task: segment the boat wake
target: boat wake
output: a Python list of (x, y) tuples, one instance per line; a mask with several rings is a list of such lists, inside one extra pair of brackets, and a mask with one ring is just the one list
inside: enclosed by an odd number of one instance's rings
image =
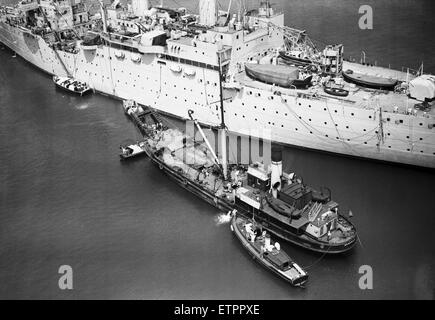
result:
[(215, 219), (217, 225), (219, 225), (226, 224), (230, 222), (232, 217), (231, 212), (227, 212), (229, 213), (222, 213), (218, 215)]
[(89, 104), (85, 103), (86, 104), (83, 104), (75, 106), (76, 109), (79, 110), (85, 110), (89, 108)]

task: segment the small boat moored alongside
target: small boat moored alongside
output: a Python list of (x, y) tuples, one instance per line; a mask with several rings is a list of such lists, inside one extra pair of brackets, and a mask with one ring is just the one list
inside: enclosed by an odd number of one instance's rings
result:
[(278, 242), (273, 242), (269, 234), (262, 230), (262, 226), (257, 224), (255, 220), (244, 218), (236, 214), (234, 214), (231, 221), (231, 229), (243, 245), (250, 255), (265, 267), (290, 283), (295, 286), (303, 286), (308, 279), (308, 274), (297, 264), (291, 259), (287, 253), (283, 250)]
[(85, 83), (74, 79), (69, 77), (63, 77), (55, 76), (54, 75), (53, 80), (57, 87), (70, 92), (72, 93), (79, 94), (81, 97), (85, 94), (89, 93), (92, 91), (90, 87)]
[(120, 156), (121, 160), (123, 160), (141, 155), (145, 154), (145, 144), (142, 140), (142, 142), (133, 143), (135, 142), (126, 141), (120, 145), (121, 153), (120, 151)]

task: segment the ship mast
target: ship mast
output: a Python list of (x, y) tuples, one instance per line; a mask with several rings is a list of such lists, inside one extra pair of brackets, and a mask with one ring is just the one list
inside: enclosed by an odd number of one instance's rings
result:
[(190, 118), (195, 124), (198, 130), (205, 142), (212, 155), (215, 162), (221, 170), (225, 181), (227, 178), (227, 170), (228, 166), (227, 162), (226, 137), (226, 127), (224, 119), (223, 89), (222, 88), (222, 78), (221, 65), (220, 52), (217, 52), (218, 57), (219, 71), (220, 98), (221, 119), (221, 123), (219, 127), (220, 151), (221, 153), (221, 157), (220, 161), (213, 148), (210, 144), (199, 123), (197, 119), (194, 119), (193, 114), (193, 110), (189, 110), (188, 114)]
[(101, 18), (103, 23), (103, 29), (104, 33), (107, 33), (107, 22), (106, 13), (103, 1), (102, 0), (98, 0), (100, 7), (101, 14)]
[(218, 55), (219, 75), (219, 80), (220, 100), (221, 122), (219, 131), (220, 135), (221, 149), (221, 158), (222, 168), (225, 181), (227, 178), (227, 160), (226, 131), (226, 127), (224, 119), (224, 105), (223, 101), (222, 74), (221, 59), (221, 55), (219, 51), (217, 54)]

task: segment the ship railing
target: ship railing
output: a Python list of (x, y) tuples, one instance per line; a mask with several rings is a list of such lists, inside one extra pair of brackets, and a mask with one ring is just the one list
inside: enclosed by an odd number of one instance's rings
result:
[(114, 43), (119, 45), (132, 47), (137, 49), (138, 45), (138, 41), (136, 41), (135, 37), (130, 37), (112, 33), (108, 33), (110, 34), (101, 34), (102, 38), (106, 41), (110, 43)]

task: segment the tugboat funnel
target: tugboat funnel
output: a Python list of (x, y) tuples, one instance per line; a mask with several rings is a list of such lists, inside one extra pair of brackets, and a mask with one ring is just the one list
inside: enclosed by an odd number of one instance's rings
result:
[(282, 149), (278, 147), (272, 147), (271, 176), (271, 186), (272, 194), (274, 198), (277, 198), (278, 191), (282, 190), (281, 189), (282, 164)]

